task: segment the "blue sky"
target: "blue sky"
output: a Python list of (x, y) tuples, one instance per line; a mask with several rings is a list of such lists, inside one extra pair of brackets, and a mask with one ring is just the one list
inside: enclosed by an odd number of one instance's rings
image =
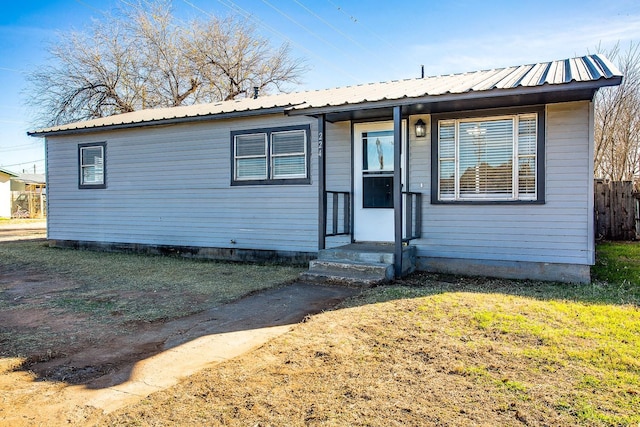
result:
[[(632, 41), (640, 42), (640, 1), (565, 1), (561, 0), (479, 1), (421, 0), (400, 1), (378, 0), (363, 1), (349, 0), (173, 0), (176, 15), (183, 18), (210, 14), (224, 16), (234, 13), (246, 15), (273, 44), (290, 43), (293, 55), (306, 58), (309, 69), (299, 90), (324, 88), (415, 77), (420, 76), (420, 66), (425, 65), (425, 75), (446, 74), (561, 59), (593, 53), (598, 45), (608, 48), (619, 41), (624, 48)], [(22, 94), (25, 87), (24, 74), (47, 62), (46, 46), (59, 40), (59, 35), (71, 29), (82, 30), (103, 13), (123, 5), (127, 0), (24, 0), (20, 1), (3, 1), (0, 24), (0, 167), (17, 172), (30, 171), (44, 172), (44, 145), (41, 139), (27, 137), (25, 132), (33, 127)]]

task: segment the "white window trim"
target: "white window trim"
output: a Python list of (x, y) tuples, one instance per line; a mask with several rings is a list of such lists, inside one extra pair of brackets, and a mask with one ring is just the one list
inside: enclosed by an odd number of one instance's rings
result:
[[(267, 133), (263, 132), (257, 132), (255, 133), (251, 133), (236, 135), (234, 137), (234, 171), (235, 177), (233, 178), (237, 181), (262, 180), (268, 179), (268, 167), (267, 169), (268, 154)], [(239, 136), (244, 136), (246, 135), (263, 135), (265, 147), (264, 148), (264, 155), (238, 156), (237, 151), (237, 140)], [(249, 177), (239, 177), (238, 174), (237, 159), (251, 159), (256, 158), (264, 159), (265, 165), (265, 175), (262, 177), (257, 177), (253, 176)]]
[[(98, 143), (92, 143), (80, 144), (78, 147), (78, 158), (79, 188), (83, 189), (92, 188), (106, 188), (106, 142), (100, 142)], [(101, 167), (101, 180), (96, 182), (85, 182), (84, 173), (85, 169), (92, 167), (96, 168), (99, 166), (95, 163), (87, 164), (83, 164), (83, 151), (90, 149), (95, 149), (100, 148), (102, 162)]]

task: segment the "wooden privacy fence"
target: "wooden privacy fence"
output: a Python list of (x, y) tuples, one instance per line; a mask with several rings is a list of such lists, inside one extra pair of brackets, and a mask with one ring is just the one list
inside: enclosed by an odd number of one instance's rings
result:
[(636, 197), (633, 192), (633, 183), (630, 181), (607, 181), (600, 179), (596, 179), (594, 184), (595, 224), (595, 236), (597, 239), (616, 240), (632, 240), (636, 238), (636, 224), (638, 215), (637, 208), (638, 203)]

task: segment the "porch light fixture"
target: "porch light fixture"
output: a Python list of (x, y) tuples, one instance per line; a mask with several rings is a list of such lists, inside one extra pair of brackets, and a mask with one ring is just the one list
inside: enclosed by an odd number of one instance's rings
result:
[(415, 133), (416, 137), (425, 137), (426, 135), (426, 125), (423, 121), (422, 119), (418, 119), (418, 120), (415, 124)]

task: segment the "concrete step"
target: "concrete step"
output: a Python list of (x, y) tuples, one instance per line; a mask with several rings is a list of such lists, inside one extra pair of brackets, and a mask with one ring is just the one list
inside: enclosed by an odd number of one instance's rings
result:
[(324, 282), (339, 283), (358, 286), (371, 286), (389, 281), (394, 277), (394, 265), (389, 263), (369, 262), (365, 262), (346, 260), (339, 261), (323, 260), (318, 259), (310, 261), (310, 267), (308, 271), (301, 274), (300, 279), (313, 282)]
[[(372, 242), (354, 243), (339, 247), (326, 249), (319, 251), (318, 260), (311, 260), (309, 270), (301, 275), (301, 279), (312, 282), (328, 282), (362, 286), (371, 286), (392, 280), (395, 276), (394, 262), (395, 258), (394, 252), (395, 248), (393, 244)], [(402, 253), (403, 263), (402, 276), (411, 273), (415, 268), (416, 248), (412, 246), (405, 246)]]
[(392, 264), (395, 258), (392, 245), (350, 245), (348, 246), (321, 250), (318, 254), (318, 259), (326, 261), (350, 261), (370, 263), (379, 263)]

